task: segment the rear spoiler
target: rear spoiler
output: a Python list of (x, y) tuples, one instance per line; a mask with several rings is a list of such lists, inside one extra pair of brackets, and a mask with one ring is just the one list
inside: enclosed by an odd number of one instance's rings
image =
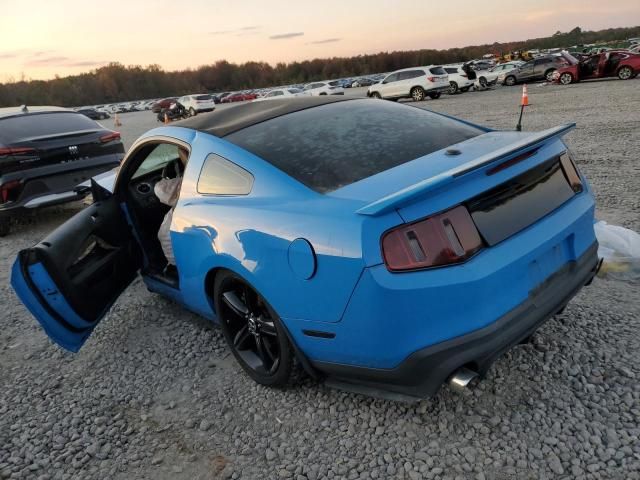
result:
[(508, 145), (481, 156), (474, 160), (463, 164), (417, 183), (370, 203), (358, 209), (356, 213), (361, 215), (374, 216), (391, 211), (399, 205), (407, 203), (429, 192), (448, 184), (458, 177), (503, 159), (519, 151), (548, 140), (562, 136), (574, 128), (576, 124), (570, 123), (528, 135)]

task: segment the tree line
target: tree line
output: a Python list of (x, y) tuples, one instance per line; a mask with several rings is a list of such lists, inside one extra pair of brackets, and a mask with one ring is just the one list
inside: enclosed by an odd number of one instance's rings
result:
[(489, 44), (442, 50), (428, 49), (386, 52), (351, 57), (316, 59), (299, 62), (279, 63), (274, 66), (264, 62), (251, 61), (239, 65), (222, 60), (215, 63), (181, 71), (165, 71), (159, 65), (139, 66), (125, 66), (119, 63), (112, 63), (87, 73), (48, 80), (22, 80), (0, 84), (0, 106), (31, 105), (51, 105), (72, 106), (102, 104), (142, 99), (181, 95), (197, 92), (216, 92), (301, 83), (325, 79), (358, 76), (389, 71), (414, 66), (451, 63), (479, 58), (488, 53), (499, 55), (513, 51), (571, 46), (614, 41), (640, 36), (640, 27), (616, 28), (597, 31), (583, 31), (579, 26), (566, 33), (558, 32), (549, 37), (513, 42)]

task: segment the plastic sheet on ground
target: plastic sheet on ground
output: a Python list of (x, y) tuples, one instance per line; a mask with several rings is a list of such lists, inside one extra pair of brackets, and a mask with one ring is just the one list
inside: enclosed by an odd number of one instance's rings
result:
[(640, 234), (629, 229), (619, 226), (611, 225), (604, 221), (599, 221), (593, 225), (596, 236), (599, 243), (598, 256), (603, 259), (603, 264), (599, 273), (600, 276), (611, 277), (626, 280), (640, 280)]

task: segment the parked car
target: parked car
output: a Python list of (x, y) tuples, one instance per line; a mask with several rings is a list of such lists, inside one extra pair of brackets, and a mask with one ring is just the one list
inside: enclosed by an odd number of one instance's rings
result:
[(361, 77), (352, 82), (351, 87), (355, 88), (360, 87), (370, 86), (374, 84), (375, 83), (372, 79), (365, 77)]
[(460, 64), (458, 65), (447, 65), (443, 67), (448, 76), (449, 85), (448, 92), (450, 94), (454, 94), (460, 92), (467, 92), (474, 84), (476, 78), (475, 71), (471, 79), (468, 71), (463, 70), (464, 64)]
[(640, 44), (635, 44), (629, 48), (629, 50), (631, 53), (640, 54)]
[[(43, 241), (20, 252), (12, 269), (12, 287), (55, 343), (72, 352), (80, 349), (113, 303), (139, 272), (147, 287), (218, 323), (235, 359), (252, 379), (263, 385), (286, 386), (298, 365), (319, 378), (330, 377), (360, 390), (419, 398), (434, 394), (447, 378), (459, 383), (486, 372), (499, 355), (525, 339), (566, 304), (595, 274), (599, 264), (593, 225), (595, 200), (585, 179), (581, 176), (561, 138), (573, 124), (535, 132), (494, 131), (422, 109), (377, 100), (326, 96), (249, 103), (208, 116), (191, 118), (171, 127), (155, 128), (136, 141), (116, 174), (92, 182), (96, 202), (54, 230)], [(167, 209), (153, 196), (155, 182), (177, 173), (181, 148), (188, 156), (170, 233), (176, 268), (169, 268), (156, 236)]]
[(248, 93), (238, 92), (236, 93), (230, 94), (221, 99), (221, 103), (232, 103), (242, 101), (248, 101), (256, 99), (257, 95), (254, 93)]
[(84, 115), (93, 120), (98, 120), (107, 119), (111, 117), (107, 112), (99, 111), (93, 108), (80, 108), (75, 111), (83, 115)]
[(223, 92), (219, 94), (213, 96), (214, 103), (216, 104), (220, 104), (225, 97), (231, 94), (231, 92)]
[(504, 85), (512, 86), (518, 83), (544, 80), (549, 82), (553, 81), (553, 74), (557, 69), (568, 65), (566, 59), (560, 55), (547, 55), (530, 60), (519, 66), (507, 72), (501, 73), (498, 78), (498, 82)]
[(177, 102), (184, 106), (191, 116), (195, 116), (199, 113), (213, 111), (215, 108), (215, 104), (212, 96), (208, 94), (193, 94), (180, 97)]
[(82, 114), (72, 110), (55, 107), (26, 107), (19, 108), (0, 108), (0, 237), (9, 234), (11, 217), (37, 208), (76, 200), (84, 196), (73, 188), (95, 175), (118, 166), (124, 154), (124, 150), (119, 133), (109, 130)]
[(486, 88), (496, 84), (500, 75), (509, 71), (525, 63), (521, 61), (512, 61), (497, 65), (487, 70), (476, 71), (477, 78), (474, 83), (474, 88)]
[(449, 85), (447, 72), (440, 66), (431, 66), (407, 68), (393, 72), (386, 76), (381, 82), (371, 85), (367, 92), (368, 97), (396, 100), (402, 98), (411, 98), (415, 101), (422, 101), (428, 96), (433, 99), (439, 98), (442, 92), (447, 91)]
[(584, 80), (616, 76), (624, 81), (635, 77), (640, 71), (640, 54), (635, 54), (625, 50), (615, 50), (593, 55), (584, 60), (580, 61), (567, 52), (562, 53), (563, 57), (567, 60), (568, 66), (558, 69), (553, 76), (555, 82), (565, 85)]
[(257, 100), (261, 100), (259, 101), (276, 99), (293, 98), (307, 95), (301, 89), (293, 88), (280, 88), (278, 89), (274, 89), (267, 93), (262, 97)]
[(160, 100), (156, 101), (153, 105), (151, 109), (153, 113), (157, 113), (161, 111), (163, 109), (169, 108), (173, 102), (177, 101), (177, 97), (170, 97)]
[(344, 89), (340, 85), (339, 81), (325, 81), (321, 82), (316, 82), (310, 83), (305, 85), (303, 91), (308, 95), (314, 96), (337, 95), (344, 95)]

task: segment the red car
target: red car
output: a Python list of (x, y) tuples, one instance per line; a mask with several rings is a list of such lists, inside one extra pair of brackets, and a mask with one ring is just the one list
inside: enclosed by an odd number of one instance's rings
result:
[(163, 109), (169, 108), (173, 102), (174, 103), (177, 99), (177, 97), (170, 97), (161, 100), (157, 102), (152, 105), (152, 111), (153, 113), (157, 113), (159, 112)]
[(257, 95), (253, 93), (243, 93), (239, 92), (234, 94), (228, 95), (221, 100), (222, 103), (229, 103), (241, 101), (247, 101), (256, 99)]
[(583, 80), (616, 76), (623, 80), (631, 79), (640, 73), (640, 54), (635, 54), (625, 50), (613, 50), (589, 56), (582, 60), (578, 60), (567, 52), (563, 52), (562, 56), (569, 62), (569, 66), (559, 68), (554, 74), (554, 81), (561, 84), (565, 85)]

